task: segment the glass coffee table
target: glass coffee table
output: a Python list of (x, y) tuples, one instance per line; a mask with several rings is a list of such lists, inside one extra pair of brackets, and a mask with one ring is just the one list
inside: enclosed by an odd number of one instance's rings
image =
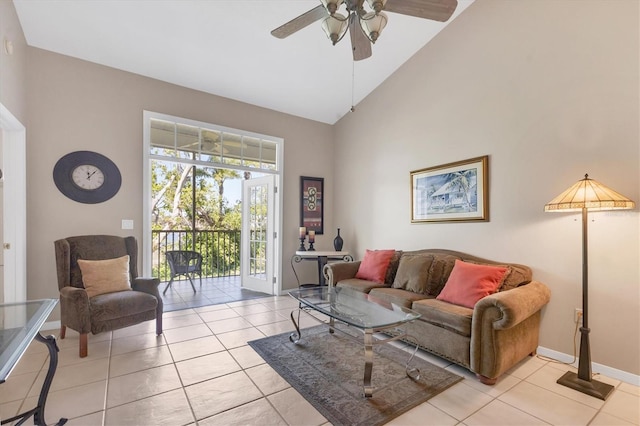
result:
[[(337, 327), (336, 321), (354, 328), (363, 332), (363, 339), (358, 341), (364, 343), (364, 380), (363, 384), (365, 397), (371, 397), (374, 389), (371, 383), (371, 378), (373, 366), (373, 346), (401, 339), (410, 338), (402, 326), (419, 318), (420, 314), (407, 308), (378, 299), (372, 297), (367, 294), (346, 288), (319, 286), (291, 291), (289, 294), (299, 302), (299, 308), (292, 311), (290, 316), (296, 330), (288, 337), (292, 342), (297, 344), (303, 337), (300, 327), (300, 312), (305, 312), (320, 323), (328, 324), (330, 333), (343, 330)], [(405, 366), (406, 373), (411, 378), (417, 381), (420, 377), (420, 370), (408, 367), (418, 348), (417, 343), (413, 352), (410, 356)], [(373, 335), (380, 332), (388, 332), (392, 337), (380, 338)], [(328, 317), (328, 321), (324, 321), (312, 312), (322, 313)], [(354, 338), (348, 332), (344, 335)]]

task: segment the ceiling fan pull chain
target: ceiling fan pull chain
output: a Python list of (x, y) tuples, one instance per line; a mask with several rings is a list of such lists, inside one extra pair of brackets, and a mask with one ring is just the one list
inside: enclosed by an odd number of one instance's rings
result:
[(352, 60), (352, 94), (351, 101), (352, 105), (350, 109), (351, 112), (354, 112), (355, 110), (354, 91), (355, 93), (355, 60)]

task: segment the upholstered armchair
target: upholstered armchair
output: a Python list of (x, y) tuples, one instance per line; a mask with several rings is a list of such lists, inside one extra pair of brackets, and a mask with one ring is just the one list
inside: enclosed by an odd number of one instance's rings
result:
[(56, 258), (58, 284), (60, 295), (61, 321), (60, 339), (64, 339), (67, 326), (80, 334), (79, 357), (88, 356), (88, 333), (96, 334), (126, 327), (146, 321), (156, 319), (156, 335), (162, 334), (162, 323), (163, 303), (158, 290), (159, 280), (155, 278), (139, 278), (137, 271), (137, 243), (135, 237), (124, 237), (101, 235), (71, 237), (54, 241)]

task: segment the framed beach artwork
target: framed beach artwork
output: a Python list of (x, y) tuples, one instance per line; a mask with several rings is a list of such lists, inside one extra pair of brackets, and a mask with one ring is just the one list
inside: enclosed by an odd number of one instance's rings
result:
[(488, 192), (488, 156), (483, 156), (470, 159), (414, 171), (410, 172), (411, 184), (411, 222), (415, 223), (424, 222), (469, 221), (489, 221)]
[(313, 230), (316, 235), (323, 234), (323, 207), (324, 201), (323, 194), (324, 178), (301, 176), (300, 181), (301, 196), (300, 201), (300, 227), (306, 227), (306, 231)]

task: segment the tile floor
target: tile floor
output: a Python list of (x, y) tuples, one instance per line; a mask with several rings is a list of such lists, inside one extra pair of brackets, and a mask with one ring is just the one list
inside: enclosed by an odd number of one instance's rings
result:
[[(169, 312), (165, 314), (163, 335), (158, 337), (153, 333), (154, 321), (112, 332), (89, 337), (89, 357), (78, 359), (78, 335), (68, 331), (68, 337), (59, 341), (59, 366), (47, 401), (46, 420), (51, 423), (62, 417), (70, 418), (68, 425), (322, 425), (327, 421), (258, 356), (246, 343), (250, 340), (293, 330), (288, 313), (298, 305), (287, 296), (261, 298)], [(616, 389), (606, 402), (585, 395), (554, 383), (568, 367), (533, 358), (526, 359), (506, 374), (492, 387), (482, 385), (468, 372), (439, 358), (421, 352), (422, 357), (465, 377), (463, 381), (392, 421), (390, 425), (611, 425), (638, 425), (640, 421), (640, 388), (604, 377), (598, 379), (614, 385)], [(48, 363), (44, 344), (34, 342), (6, 382), (0, 386), (0, 414), (4, 419), (34, 406)], [(302, 325), (311, 326), (317, 323), (307, 316)]]
[(163, 292), (167, 286), (167, 282), (161, 282), (159, 287), (164, 305), (164, 312), (168, 312), (172, 311), (237, 301), (251, 299), (265, 296), (265, 294), (241, 288), (239, 275), (230, 277), (212, 278), (203, 278), (201, 286), (199, 279), (194, 279), (194, 285), (196, 289), (195, 294), (188, 280), (175, 280), (163, 295)]

